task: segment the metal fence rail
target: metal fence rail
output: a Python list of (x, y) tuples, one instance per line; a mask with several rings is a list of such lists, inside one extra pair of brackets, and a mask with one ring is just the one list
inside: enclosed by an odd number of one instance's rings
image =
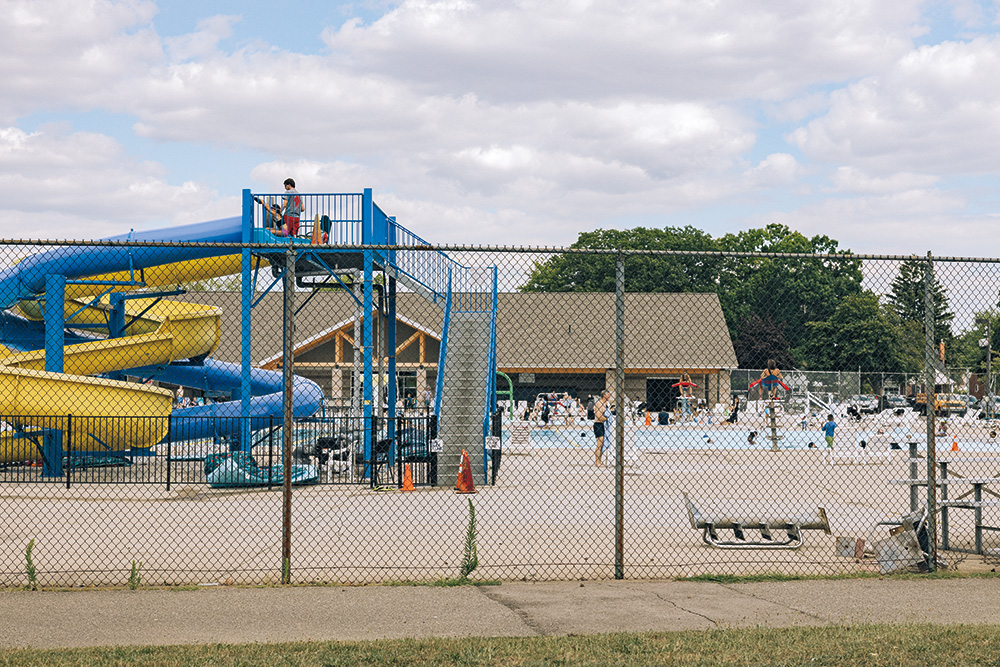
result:
[[(0, 294), (6, 300), (0, 330), (0, 587), (25, 586), (28, 543), (40, 585), (124, 585), (136, 562), (148, 584), (425, 580), (459, 575), (474, 507), (478, 564), (472, 578), (561, 579), (641, 578), (756, 573), (818, 574), (993, 567), (1000, 558), (1000, 447), (993, 368), (1000, 264), (990, 259), (596, 249), (435, 248), (414, 237), (396, 246), (301, 244), (162, 242), (0, 243)], [(407, 271), (437, 266), (431, 295), (391, 272), (346, 269), (322, 286), (298, 279), (345, 256), (363, 261), (406, 252)], [(305, 204), (336, 242), (361, 239), (362, 197), (325, 194)], [(462, 267), (462, 279), (449, 290), (445, 266)], [(446, 308), (449, 293), (466, 298), (465, 307)], [(459, 495), (467, 470), (477, 493)], [(113, 259), (92, 270), (88, 256)]]

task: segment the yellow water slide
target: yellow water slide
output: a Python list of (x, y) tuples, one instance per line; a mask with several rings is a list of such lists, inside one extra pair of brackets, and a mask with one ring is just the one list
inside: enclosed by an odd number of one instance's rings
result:
[[(137, 298), (124, 301), (127, 328), (125, 337), (101, 339), (65, 347), (63, 373), (45, 372), (45, 350), (16, 353), (0, 346), (0, 381), (5, 388), (0, 394), (0, 415), (16, 415), (16, 426), (63, 430), (65, 446), (77, 451), (108, 451), (155, 444), (166, 435), (174, 397), (170, 391), (151, 386), (87, 376), (211, 355), (219, 343), (221, 334), (220, 312), (214, 307), (175, 301)], [(132, 273), (94, 275), (88, 281), (134, 283), (133, 287), (116, 287), (116, 291), (150, 289), (231, 275), (240, 271), (240, 255), (231, 255), (161, 265), (145, 269), (140, 277)], [(68, 326), (107, 326), (110, 308), (108, 296), (93, 301), (103, 285), (67, 284), (65, 308)], [(29, 460), (37, 457), (36, 437), (0, 433), (0, 462)], [(27, 319), (40, 320), (43, 316), (37, 301), (23, 301), (17, 308)]]

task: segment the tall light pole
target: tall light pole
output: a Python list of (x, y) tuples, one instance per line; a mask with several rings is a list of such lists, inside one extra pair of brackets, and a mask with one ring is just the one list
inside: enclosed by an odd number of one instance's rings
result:
[[(981, 326), (985, 325), (986, 329), (985, 347), (987, 348), (986, 371), (986, 380), (987, 390), (986, 394), (987, 400), (987, 410), (986, 414), (987, 418), (992, 418), (993, 406), (991, 375), (992, 358), (991, 343), (991, 317), (985, 317), (983, 318), (976, 318), (976, 324)], [(979, 346), (984, 347), (983, 342), (981, 341)]]

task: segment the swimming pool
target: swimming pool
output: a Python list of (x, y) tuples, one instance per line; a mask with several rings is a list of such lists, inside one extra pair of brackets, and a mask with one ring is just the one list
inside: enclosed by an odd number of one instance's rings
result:
[[(630, 428), (626, 430), (626, 446), (641, 450), (724, 449), (771, 449), (770, 431), (766, 429), (717, 429), (708, 426), (704, 428), (648, 427)], [(581, 425), (575, 428), (549, 428), (533, 427), (530, 432), (530, 446), (538, 449), (561, 448), (594, 449), (596, 442), (590, 425)], [(874, 438), (882, 440), (879, 444), (873, 443), (873, 448), (883, 450), (895, 443), (904, 450), (911, 441), (917, 443), (919, 451), (926, 449), (926, 434), (905, 428), (891, 428), (879, 435), (876, 430), (853, 430), (839, 429), (836, 437), (839, 445), (869, 443)], [(817, 430), (778, 429), (778, 449), (808, 449), (811, 442), (817, 448), (826, 448), (824, 432)], [(974, 432), (974, 434), (957, 436), (962, 451), (999, 451), (996, 439), (991, 439), (984, 433)], [(938, 440), (938, 449), (948, 449), (952, 442), (952, 436), (941, 436)], [(509, 447), (511, 433), (504, 428), (503, 435), (504, 446)], [(757, 430), (755, 444), (747, 442), (750, 431)]]

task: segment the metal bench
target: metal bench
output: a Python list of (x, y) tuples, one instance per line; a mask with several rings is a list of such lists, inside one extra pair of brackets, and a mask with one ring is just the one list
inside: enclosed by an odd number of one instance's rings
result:
[[(685, 493), (683, 497), (692, 528), (703, 530), (703, 543), (719, 548), (738, 549), (796, 549), (803, 544), (802, 530), (821, 530), (828, 534), (832, 534), (824, 507), (798, 513), (784, 515), (772, 508), (754, 507), (751, 501), (712, 501), (708, 507), (699, 508)], [(718, 530), (732, 530), (733, 540), (720, 539)], [(783, 531), (785, 538), (776, 540), (772, 531)], [(748, 530), (760, 534), (758, 539), (748, 539)]]

